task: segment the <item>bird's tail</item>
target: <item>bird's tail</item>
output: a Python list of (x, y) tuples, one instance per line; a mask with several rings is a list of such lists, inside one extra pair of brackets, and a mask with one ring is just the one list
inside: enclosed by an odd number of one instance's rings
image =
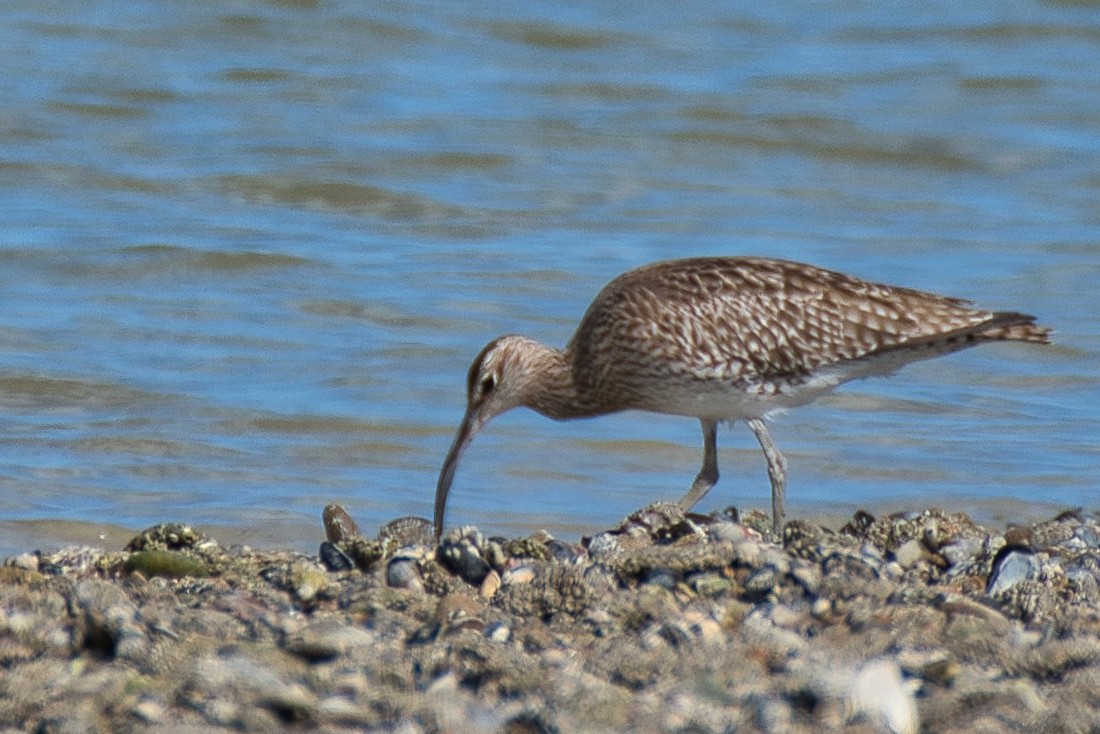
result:
[(1012, 312), (997, 312), (982, 331), (977, 334), (980, 339), (994, 341), (1010, 340), (1044, 344), (1050, 344), (1051, 328), (1036, 325), (1034, 316)]

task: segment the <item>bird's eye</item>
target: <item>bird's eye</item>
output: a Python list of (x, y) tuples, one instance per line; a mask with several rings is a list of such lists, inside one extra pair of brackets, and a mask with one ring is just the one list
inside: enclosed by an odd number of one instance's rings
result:
[(480, 385), (480, 391), (483, 396), (492, 392), (495, 388), (497, 384), (497, 377), (495, 373), (492, 373), (482, 378)]

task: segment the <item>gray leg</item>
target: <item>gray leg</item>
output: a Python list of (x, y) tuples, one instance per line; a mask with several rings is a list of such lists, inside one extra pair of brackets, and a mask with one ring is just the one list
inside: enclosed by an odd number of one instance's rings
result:
[(768, 474), (770, 479), (772, 488), (773, 527), (775, 534), (781, 536), (786, 512), (785, 507), (785, 490), (787, 462), (772, 440), (763, 420), (758, 418), (748, 419), (747, 423), (754, 433), (766, 457)]
[(700, 419), (704, 440), (704, 454), (702, 467), (689, 490), (679, 502), (680, 507), (685, 511), (690, 510), (717, 483), (719, 476), (716, 445), (717, 421)]

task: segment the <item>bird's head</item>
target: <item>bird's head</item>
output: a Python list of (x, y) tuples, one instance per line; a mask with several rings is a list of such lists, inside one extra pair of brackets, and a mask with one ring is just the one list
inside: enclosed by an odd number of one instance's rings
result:
[(493, 418), (513, 408), (529, 404), (532, 387), (537, 384), (539, 373), (539, 357), (550, 352), (548, 348), (532, 340), (520, 336), (510, 335), (496, 338), (485, 346), (471, 364), (467, 378), (467, 405), (464, 417), (440, 472), (435, 499), (435, 531), (437, 539), (441, 535), (447, 495), (461, 456), (478, 432)]

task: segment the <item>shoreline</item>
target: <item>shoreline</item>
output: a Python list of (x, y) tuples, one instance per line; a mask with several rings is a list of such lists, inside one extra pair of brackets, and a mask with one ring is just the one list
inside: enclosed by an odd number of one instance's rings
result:
[(436, 548), (426, 520), (402, 517), (365, 538), (343, 507), (326, 507), (324, 527), (312, 531), (321, 553), (237, 545), (177, 523), (154, 526), (130, 539), (126, 550), (71, 546), (54, 553), (15, 553), (0, 568), (0, 726), (46, 731), (271, 731), (638, 731), (883, 732), (1086, 731), (1100, 726), (1100, 512), (1070, 511), (996, 530), (977, 525), (967, 515), (931, 509), (877, 517), (858, 512), (839, 527), (824, 527), (805, 517), (788, 523), (781, 543), (768, 541), (763, 513), (696, 515), (659, 502), (586, 539), (539, 534), (497, 539), (469, 526), (450, 528)]
[[(789, 517), (838, 531), (859, 508), (876, 515), (932, 508), (948, 512), (965, 512), (976, 522), (1001, 533), (1010, 524), (1035, 523), (1073, 507), (1055, 502), (1023, 500), (1012, 496), (988, 497), (951, 495), (938, 497), (887, 497), (872, 503), (794, 501), (789, 507)], [(70, 545), (98, 546), (108, 550), (120, 550), (142, 527), (43, 516), (16, 520), (0, 519), (0, 559), (29, 551), (53, 552)], [(317, 534), (317, 517), (301, 514), (290, 519), (263, 517), (245, 518), (241, 524), (196, 522), (180, 516), (169, 518), (173, 522), (183, 522), (218, 540), (224, 546), (246, 545), (259, 550), (290, 550), (315, 554), (321, 537)], [(538, 513), (493, 515), (486, 525), (461, 516), (461, 509), (456, 506), (454, 521), (477, 525), (487, 534), (513, 536), (544, 530), (558, 537), (578, 539), (598, 532), (616, 521), (615, 517), (587, 518), (587, 523), (576, 520), (545, 521)], [(349, 511), (356, 513), (350, 502)]]

